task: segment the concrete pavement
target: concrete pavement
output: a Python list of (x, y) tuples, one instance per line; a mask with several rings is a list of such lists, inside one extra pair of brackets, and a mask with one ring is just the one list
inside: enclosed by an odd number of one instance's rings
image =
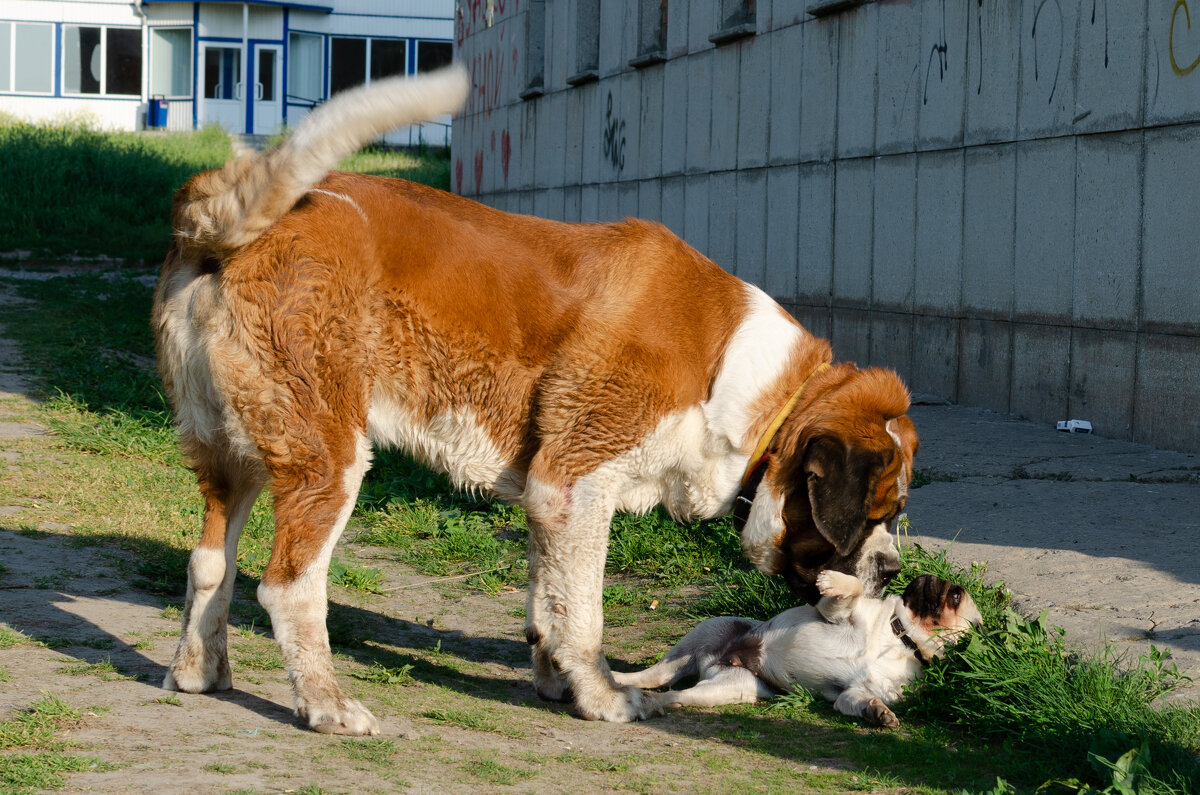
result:
[[(1003, 580), (1012, 591), (1017, 609), (1031, 617), (1048, 608), (1050, 623), (1065, 628), (1069, 642), (1085, 647), (1105, 640), (1134, 655), (1152, 645), (1170, 649), (1179, 668), (1200, 680), (1200, 455), (1171, 452), (1129, 442), (1056, 431), (1052, 425), (1037, 424), (981, 409), (935, 404), (917, 405), (910, 412), (922, 439), (915, 466), (933, 481), (911, 492), (908, 510), (911, 539), (936, 550), (949, 544), (951, 558), (960, 563), (986, 561), (989, 581)], [(1200, 698), (1200, 686), (1187, 691), (1189, 698)]]

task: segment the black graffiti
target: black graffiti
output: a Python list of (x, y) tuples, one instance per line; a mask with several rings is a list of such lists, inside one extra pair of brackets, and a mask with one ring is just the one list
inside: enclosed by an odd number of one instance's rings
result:
[(614, 118), (613, 113), (613, 98), (610, 90), (607, 99), (607, 108), (603, 133), (603, 154), (610, 162), (613, 167), (620, 172), (624, 166), (624, 157), (625, 139), (624, 135), (625, 121)]
[(939, 69), (939, 82), (943, 81), (948, 68), (948, 45), (945, 20), (945, 0), (941, 1), (941, 23), (940, 40), (932, 46), (928, 61), (923, 99), (923, 105), (928, 103), (928, 91), (932, 67), (936, 58)]
[[(1109, 64), (1109, 37), (1108, 14), (1108, 0), (1103, 0), (1104, 32), (1104, 64), (1106, 70)], [(1096, 13), (1097, 5), (1100, 0), (1093, 0), (1093, 6), (1091, 16), (1091, 24), (1095, 26), (1096, 20)]]
[(982, 14), (983, 0), (977, 0), (977, 20), (978, 54), (979, 64), (977, 88), (977, 95), (981, 94), (983, 74), (984, 71), (983, 42), (982, 32), (983, 20)]
[(1058, 0), (1041, 0), (1035, 12), (1032, 25), (1031, 35), (1033, 42), (1034, 81), (1039, 81), (1038, 56), (1038, 39), (1037, 32), (1038, 20), (1042, 11), (1051, 2), (1058, 16), (1059, 26), (1059, 39), (1058, 56), (1056, 62), (1054, 76), (1050, 93), (1047, 104), (1052, 104), (1060, 72), (1064, 46), (1063, 38), (1065, 21), (1063, 12)]

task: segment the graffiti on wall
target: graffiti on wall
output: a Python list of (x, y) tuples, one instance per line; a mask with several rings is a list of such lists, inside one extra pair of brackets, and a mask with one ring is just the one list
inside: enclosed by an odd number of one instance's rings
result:
[(935, 60), (938, 67), (938, 81), (942, 82), (949, 67), (948, 57), (949, 47), (947, 39), (945, 17), (945, 0), (941, 0), (941, 26), (938, 40), (931, 48), (927, 64), (924, 95), (922, 104), (928, 104), (930, 78)]
[(624, 154), (625, 144), (625, 138), (624, 134), (626, 123), (613, 115), (613, 97), (610, 90), (607, 97), (607, 106), (603, 129), (603, 155), (618, 172), (623, 169), (625, 160)]
[[(1035, 82), (1040, 81), (1041, 73), (1039, 69), (1038, 25), (1044, 11), (1047, 20), (1043, 25), (1043, 32), (1052, 17), (1057, 19), (1058, 40), (1057, 45), (1057, 55), (1054, 61), (1054, 72), (1047, 103), (1052, 104), (1061, 69), (1064, 44), (1063, 40), (1065, 24), (1063, 12), (1058, 0), (1041, 0), (1038, 5), (1034, 14), (1031, 35), (1033, 42), (1033, 56), (1034, 78)], [(1045, 11), (1049, 5), (1052, 11)]]
[[(465, 150), (462, 156), (456, 156), (453, 167), (453, 189), (460, 194), (480, 194), (484, 188), (485, 171), (494, 173), (485, 167), (499, 157), (503, 182), (507, 185), (512, 155), (512, 138), (506, 127), (508, 116), (501, 112), (516, 87), (521, 87), (522, 67), (522, 52), (519, 20), (520, 0), (461, 0), (456, 4), (455, 37), (462, 61), (469, 71), (472, 88), (458, 128), (461, 139), (480, 141), (480, 145)], [(463, 54), (464, 42), (471, 41)]]
[(1187, 0), (1177, 0), (1172, 12), (1168, 33), (1168, 48), (1169, 58), (1173, 71), (1180, 76), (1185, 76), (1191, 73), (1200, 63), (1200, 55), (1185, 66), (1181, 66), (1177, 58), (1176, 43), (1176, 23), (1180, 10), (1182, 10), (1187, 31), (1191, 29), (1190, 15)]

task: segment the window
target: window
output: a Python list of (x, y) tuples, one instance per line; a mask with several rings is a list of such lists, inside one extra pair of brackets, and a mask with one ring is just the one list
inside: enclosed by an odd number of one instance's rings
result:
[(231, 47), (207, 46), (204, 50), (203, 78), (204, 82), (204, 99), (241, 100), (241, 47)]
[(407, 41), (398, 39), (377, 39), (333, 37), (331, 41), (330, 95), (372, 80), (407, 73)]
[(370, 46), (370, 79), (374, 80), (396, 75), (404, 75), (407, 71), (407, 42), (403, 40), (372, 40)]
[(526, 48), (524, 88), (519, 94), (521, 99), (531, 99), (542, 95), (544, 91), (545, 47), (545, 0), (531, 0), (525, 18), (525, 36)]
[(0, 91), (10, 92), (48, 94), (53, 92), (53, 26), (45, 24), (32, 24), (3, 21), (0, 25)]
[(356, 38), (344, 38), (334, 37), (331, 42), (330, 95), (365, 82), (366, 77), (366, 39)]
[(639, 69), (666, 60), (666, 40), (668, 9), (668, 0), (638, 0), (638, 55), (630, 61), (630, 65)]
[(709, 40), (718, 45), (726, 43), (755, 34), (757, 17), (756, 0), (720, 0), (720, 29), (715, 33), (709, 36)]
[(276, 81), (275, 71), (277, 51), (272, 48), (258, 50), (258, 61), (256, 73), (257, 87), (257, 94), (256, 99), (260, 101), (273, 102), (278, 99), (275, 95)]
[[(424, 41), (417, 42), (417, 72), (424, 72), (433, 71), (448, 65), (452, 62), (453, 56), (452, 42)], [(533, 2), (532, 6), (541, 6), (542, 2)]]
[(13, 24), (5, 22), (0, 22), (0, 91), (11, 91), (12, 32)]
[(567, 84), (578, 85), (598, 79), (599, 54), (600, 16), (599, 0), (580, 0), (575, 6), (576, 15), (575, 24), (575, 73), (567, 78)]
[(112, 28), (66, 25), (63, 29), (63, 92), (69, 94), (127, 95), (138, 96), (141, 92), (142, 57), (141, 48), (141, 33), (139, 28)]
[(321, 100), (323, 93), (323, 37), (311, 34), (289, 33), (288, 85), (288, 100), (313, 105)]
[(151, 28), (150, 37), (150, 93), (157, 96), (174, 97), (190, 97), (192, 93), (191, 63), (192, 59), (192, 30), (188, 28)]

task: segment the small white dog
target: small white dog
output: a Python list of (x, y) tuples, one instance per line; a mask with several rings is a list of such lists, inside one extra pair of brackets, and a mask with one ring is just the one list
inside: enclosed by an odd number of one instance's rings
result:
[(706, 619), (685, 636), (658, 664), (639, 672), (612, 674), (618, 684), (649, 688), (673, 684), (688, 675), (699, 675), (698, 684), (686, 689), (655, 694), (663, 705), (711, 706), (758, 701), (797, 685), (824, 695), (839, 712), (883, 726), (896, 727), (900, 723), (888, 705), (899, 699), (904, 686), (915, 678), (925, 663), (944, 652), (945, 647), (983, 619), (971, 596), (962, 587), (927, 574), (914, 579), (902, 596), (890, 595), (881, 599), (865, 597), (862, 582), (850, 575), (827, 570), (819, 574), (817, 584), (822, 597), (815, 606), (794, 607), (765, 622), (728, 616)]

